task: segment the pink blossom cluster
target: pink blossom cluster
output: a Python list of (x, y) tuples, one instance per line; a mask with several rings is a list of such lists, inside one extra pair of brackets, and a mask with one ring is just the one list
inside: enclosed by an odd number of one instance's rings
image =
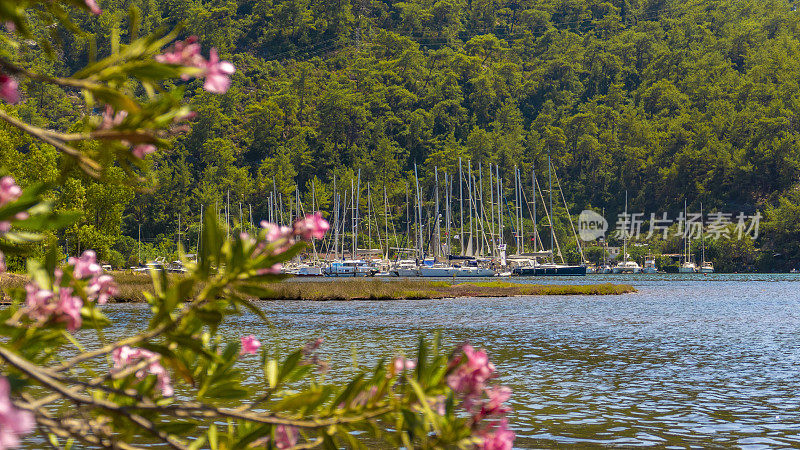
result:
[[(0, 177), (0, 207), (19, 199), (22, 194), (22, 190), (16, 183), (13, 177), (9, 176)], [(5, 220), (7, 221), (0, 221), (0, 233), (8, 233), (11, 229), (11, 221)], [(17, 220), (23, 220), (29, 217), (27, 212), (22, 211), (16, 214), (14, 218)]]
[[(179, 41), (175, 43), (171, 49), (164, 53), (155, 57), (156, 61), (166, 64), (178, 65), (197, 68), (202, 70), (201, 77), (205, 77), (204, 89), (213, 93), (225, 93), (230, 86), (231, 82), (230, 77), (235, 71), (235, 67), (229, 61), (220, 61), (215, 47), (210, 50), (209, 58), (207, 61), (200, 53), (200, 46), (197, 42), (197, 36), (191, 36), (184, 41)], [(190, 78), (184, 74), (183, 79)]]
[(307, 240), (314, 239), (320, 239), (324, 238), (325, 233), (330, 229), (330, 225), (322, 216), (320, 212), (315, 213), (307, 216), (295, 222), (293, 226), (295, 235)]
[(83, 280), (88, 279), (88, 283), (86, 292), (87, 296), (90, 300), (96, 300), (98, 304), (106, 304), (109, 298), (116, 294), (117, 290), (116, 284), (111, 276), (103, 273), (102, 267), (97, 263), (95, 251), (87, 250), (82, 254), (80, 258), (70, 257), (67, 263), (73, 266), (73, 276), (77, 279)]
[[(28, 316), (35, 321), (44, 322), (53, 319), (57, 322), (65, 323), (68, 330), (76, 330), (82, 326), (81, 310), (83, 303), (82, 298), (74, 294), (74, 287), (60, 286), (63, 275), (62, 269), (56, 269), (53, 285), (55, 290), (42, 289), (36, 282), (31, 282), (26, 285), (26, 306)], [(86, 298), (95, 301), (99, 304), (105, 304), (111, 296), (116, 294), (116, 285), (112, 277), (103, 273), (102, 269), (97, 262), (95, 253), (88, 249), (78, 258), (70, 257), (67, 263), (72, 266), (73, 277), (78, 280), (87, 280)]]
[(26, 304), (28, 316), (35, 321), (44, 322), (54, 318), (55, 321), (65, 323), (68, 330), (75, 330), (81, 327), (82, 321), (80, 312), (83, 305), (82, 298), (72, 295), (73, 289), (69, 287), (59, 287), (57, 294), (50, 290), (40, 288), (37, 283), (31, 282), (26, 285)]
[(294, 447), (297, 443), (299, 435), (297, 428), (289, 425), (278, 425), (275, 430), (275, 447), (279, 449), (285, 449)]
[(392, 369), (391, 376), (399, 374), (406, 370), (413, 370), (416, 366), (416, 361), (408, 359), (401, 357), (395, 357), (392, 362)]
[[(113, 109), (110, 105), (106, 105), (101, 124), (99, 128), (101, 130), (113, 128), (121, 124), (127, 116), (128, 112), (124, 110), (115, 113)], [(155, 145), (151, 144), (138, 144), (133, 147), (131, 151), (134, 156), (142, 160), (146, 155), (156, 151)], [(124, 145), (130, 145), (130, 142), (124, 140), (119, 141)]]
[(90, 10), (93, 14), (98, 15), (102, 13), (102, 11), (99, 7), (96, 2), (96, 0), (85, 0), (86, 5)]
[(15, 78), (3, 73), (0, 73), (0, 98), (9, 103), (14, 104), (18, 103), (20, 101), (20, 97), (18, 89), (18, 83)]
[(240, 355), (251, 354), (256, 354), (261, 346), (261, 343), (252, 335), (247, 336), (243, 336), (240, 338), (241, 342), (241, 346)]
[(157, 385), (161, 391), (164, 397), (171, 397), (174, 393), (169, 374), (159, 361), (160, 355), (145, 349), (137, 348), (132, 348), (128, 346), (124, 346), (115, 349), (112, 353), (112, 359), (114, 363), (114, 370), (119, 371), (129, 366), (134, 365), (142, 361), (149, 361), (145, 368), (134, 373), (137, 378), (142, 379), (147, 375), (153, 375), (157, 377)]
[(0, 376), (0, 450), (3, 450), (16, 447), (20, 445), (20, 436), (31, 432), (35, 425), (35, 420), (33, 414), (27, 411), (21, 410), (14, 407), (10, 398), (10, 385), (8, 381), (5, 377)]
[(320, 212), (315, 213), (296, 220), (291, 227), (281, 226), (265, 221), (260, 222), (261, 227), (267, 230), (266, 240), (271, 243), (279, 242), (283, 244), (277, 252), (281, 253), (286, 250), (294, 244), (296, 239), (302, 239), (306, 240), (323, 238), (326, 232), (330, 229), (330, 225), (322, 216)]
[(489, 450), (506, 450), (512, 448), (515, 435), (509, 428), (505, 416), (511, 410), (505, 403), (510, 398), (511, 390), (503, 386), (491, 387), (486, 383), (495, 376), (495, 367), (489, 360), (488, 356), (484, 350), (475, 350), (471, 345), (463, 345), (461, 354), (452, 359), (450, 363), (451, 371), (447, 378), (447, 383), (462, 400), (462, 405), (472, 416), (472, 422), (478, 436), (483, 439), (481, 448)]

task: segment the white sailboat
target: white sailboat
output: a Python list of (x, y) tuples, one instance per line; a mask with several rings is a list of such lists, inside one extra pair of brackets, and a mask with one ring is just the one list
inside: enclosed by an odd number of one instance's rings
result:
[[(627, 245), (627, 241), (628, 229), (623, 229), (623, 260), (614, 266), (611, 273), (618, 274), (632, 274), (641, 273), (642, 269), (637, 262), (628, 260)], [(627, 219), (628, 194), (626, 190), (625, 205), (625, 216)]]
[(678, 269), (679, 273), (696, 273), (698, 269), (695, 263), (691, 259), (691, 243), (688, 235), (686, 223), (687, 216), (686, 214), (687, 210), (686, 201), (685, 199), (684, 212), (684, 228), (683, 232), (684, 242), (684, 248), (683, 261), (681, 265)]
[(705, 232), (704, 229), (703, 217), (703, 213), (702, 202), (701, 205), (701, 241), (702, 249), (701, 264), (699, 270), (700, 273), (714, 273), (714, 267), (712, 261), (706, 261), (705, 256), (704, 236)]

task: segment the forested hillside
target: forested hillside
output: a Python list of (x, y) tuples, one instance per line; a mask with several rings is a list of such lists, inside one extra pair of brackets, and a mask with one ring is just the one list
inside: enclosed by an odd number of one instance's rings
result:
[[(199, 81), (185, 84), (196, 115), (174, 139), (174, 147), (150, 157), (155, 171), (154, 189), (142, 192), (102, 186), (75, 174), (58, 200), (61, 207), (85, 210), (84, 221), (59, 241), (74, 253), (80, 248), (97, 248), (106, 259), (123, 260), (135, 255), (139, 226), (146, 241), (164, 251), (174, 247), (180, 213), (185, 244), (189, 246), (201, 206), (230, 204), (252, 206), (254, 220), (265, 219), (269, 192), (280, 191), (288, 211), (298, 185), (307, 205), (314, 201), (329, 209), (333, 177), (347, 189), (358, 170), (376, 192), (377, 210), (382, 211), (384, 187), (397, 223), (405, 222), (406, 183), (413, 182), (413, 166), (418, 164), (424, 192), (432, 192), (434, 168), (456, 174), (459, 158), (476, 168), (497, 163), (511, 191), (515, 164), (528, 174), (533, 164), (544, 169), (550, 154), (574, 213), (589, 207), (606, 210), (608, 216), (621, 211), (627, 189), (632, 211), (677, 212), (687, 198), (690, 208), (733, 212), (767, 210), (771, 234), (759, 242), (770, 253), (800, 252), (794, 216), (800, 196), (796, 193), (800, 174), (800, 20), (792, 2), (777, 0), (634, 1), (566, 0), (333, 0), (99, 0), (103, 15), (75, 17), (92, 33), (76, 40), (42, 25), (62, 55), (61, 64), (42, 68), (54, 74), (72, 73), (96, 55), (107, 54), (116, 39), (127, 43), (130, 12), (139, 19), (143, 32), (184, 23), (183, 36), (197, 35), (205, 48), (214, 47), (237, 67), (230, 91), (220, 97), (203, 92)], [(0, 161), (32, 179), (55, 177), (56, 151), (27, 140), (4, 124), (0, 129)], [(85, 113), (72, 108), (70, 93), (39, 85), (21, 87), (25, 98), (16, 113), (43, 126), (66, 128)], [(6, 57), (42, 62), (41, 48), (2, 49)]]

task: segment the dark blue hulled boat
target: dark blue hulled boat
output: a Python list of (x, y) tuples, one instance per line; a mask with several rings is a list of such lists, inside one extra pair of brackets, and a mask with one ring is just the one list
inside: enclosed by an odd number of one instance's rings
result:
[(586, 266), (579, 265), (577, 266), (550, 264), (537, 265), (533, 266), (527, 266), (514, 268), (512, 271), (512, 275), (519, 276), (582, 276), (586, 275)]

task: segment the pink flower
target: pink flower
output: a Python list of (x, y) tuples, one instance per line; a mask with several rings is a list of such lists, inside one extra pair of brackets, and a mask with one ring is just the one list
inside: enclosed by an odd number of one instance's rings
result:
[(312, 215), (309, 215), (296, 221), (293, 226), (295, 235), (297, 235), (304, 239), (320, 239), (324, 238), (325, 233), (330, 229), (330, 225), (322, 216), (320, 212), (317, 212)]
[(260, 341), (259, 341), (252, 335), (241, 337), (241, 346), (240, 355), (249, 354), (256, 354), (261, 345)]
[(229, 61), (220, 61), (215, 48), (211, 48), (209, 60), (206, 66), (204, 89), (210, 92), (222, 94), (226, 92), (231, 84), (230, 76), (235, 72), (235, 67)]
[(260, 225), (267, 230), (266, 239), (267, 243), (273, 243), (277, 242), (283, 244), (273, 251), (276, 253), (282, 253), (288, 250), (295, 242), (293, 236), (294, 232), (292, 228), (284, 226), (280, 226), (276, 224), (265, 221), (262, 221)]
[(112, 351), (112, 360), (114, 363), (114, 370), (118, 371), (144, 360), (151, 361), (146, 368), (138, 371), (134, 374), (137, 378), (141, 379), (148, 375), (153, 375), (157, 377), (157, 386), (161, 389), (163, 397), (169, 397), (174, 394), (174, 390), (171, 384), (171, 379), (163, 366), (158, 362), (161, 356), (148, 350), (139, 348), (132, 348), (128, 346), (123, 346)]
[(156, 61), (161, 63), (200, 68), (205, 68), (206, 62), (200, 53), (201, 49), (196, 36), (191, 36), (184, 41), (178, 41), (174, 43), (170, 50), (162, 54), (155, 57)]
[(60, 287), (57, 298), (52, 291), (44, 289), (40, 289), (36, 283), (28, 283), (25, 288), (26, 290), (26, 301), (27, 315), (32, 319), (38, 321), (47, 321), (53, 318), (59, 322), (64, 322), (69, 330), (75, 330), (81, 327), (82, 321), (80, 312), (84, 302), (78, 297), (72, 295), (72, 288), (66, 287)]
[(102, 268), (96, 261), (96, 256), (95, 252), (91, 250), (87, 250), (82, 254), (80, 258), (70, 257), (68, 260), (68, 264), (74, 266), (73, 273), (75, 278), (80, 279), (102, 275)]
[(479, 434), (483, 441), (480, 448), (484, 450), (511, 450), (513, 447), (513, 442), (515, 438), (515, 434), (508, 428), (508, 424), (506, 419), (502, 419), (496, 424), (488, 429)]
[(6, 271), (7, 269), (6, 265), (5, 256), (3, 252), (0, 252), (0, 273), (2, 273)]
[(96, 0), (85, 0), (86, 5), (90, 10), (93, 14), (98, 15), (102, 13), (102, 11), (99, 7), (96, 2)]
[(101, 275), (92, 279), (87, 288), (87, 296), (90, 298), (96, 298), (98, 304), (106, 304), (109, 298), (117, 294), (117, 287), (113, 279), (110, 275)]
[(67, 328), (70, 330), (75, 330), (81, 327), (82, 322), (81, 313), (81, 309), (83, 305), (83, 302), (80, 297), (72, 296), (72, 288), (65, 287), (61, 287), (59, 291), (59, 298), (55, 313), (61, 314), (58, 320), (66, 323)]
[(396, 357), (393, 361), (393, 373), (398, 374), (406, 370), (413, 370), (416, 366), (416, 362), (412, 360), (406, 359), (402, 357)]
[(258, 270), (257, 273), (259, 275), (280, 274), (283, 267), (281, 263), (277, 263), (268, 268), (263, 268)]
[(18, 83), (14, 78), (0, 72), (0, 97), (7, 102), (13, 104), (17, 104), (20, 100), (20, 96), (18, 90)]
[(462, 349), (464, 357), (466, 355), (466, 362), (462, 361), (462, 356), (458, 356), (450, 363), (457, 366), (454, 372), (449, 375), (447, 379), (448, 385), (455, 391), (469, 395), (479, 395), (484, 388), (485, 384), (492, 376), (495, 370), (494, 365), (490, 362), (486, 353), (484, 350), (475, 351), (471, 345), (464, 345)]
[(298, 432), (296, 428), (291, 426), (285, 425), (278, 425), (275, 430), (275, 444), (278, 449), (284, 449), (293, 447), (296, 445), (298, 437)]
[(50, 290), (40, 289), (36, 283), (29, 283), (25, 286), (26, 292), (26, 306), (30, 309), (28, 314), (33, 320), (45, 319), (51, 315), (54, 308), (51, 308), (50, 302), (54, 295)]
[[(156, 61), (166, 64), (178, 65), (197, 68), (202, 70), (202, 77), (205, 77), (204, 89), (213, 93), (225, 93), (230, 86), (231, 81), (230, 77), (235, 71), (235, 67), (229, 61), (220, 61), (215, 47), (210, 50), (209, 59), (206, 61), (200, 53), (200, 47), (195, 36), (192, 36), (184, 41), (179, 41), (174, 44), (171, 49), (162, 54), (155, 57)], [(183, 75), (182, 79), (188, 79), (189, 75)]]
[(481, 408), (478, 418), (481, 418), (489, 416), (501, 416), (506, 414), (511, 411), (511, 408), (503, 404), (510, 399), (511, 393), (510, 387), (502, 386), (497, 386), (497, 387), (486, 389), (488, 400)]
[(140, 144), (133, 147), (132, 152), (135, 157), (139, 159), (143, 159), (147, 154), (154, 153), (157, 149), (155, 145), (149, 144)]
[(16, 447), (20, 445), (20, 441), (19, 436), (29, 433), (33, 430), (35, 423), (34, 416), (29, 412), (15, 408), (12, 403), (10, 397), (10, 385), (8, 381), (5, 377), (0, 377), (0, 450)]
[(0, 179), (0, 205), (5, 205), (14, 201), (20, 198), (22, 194), (22, 190), (16, 183), (13, 177), (9, 176), (5, 176)]

